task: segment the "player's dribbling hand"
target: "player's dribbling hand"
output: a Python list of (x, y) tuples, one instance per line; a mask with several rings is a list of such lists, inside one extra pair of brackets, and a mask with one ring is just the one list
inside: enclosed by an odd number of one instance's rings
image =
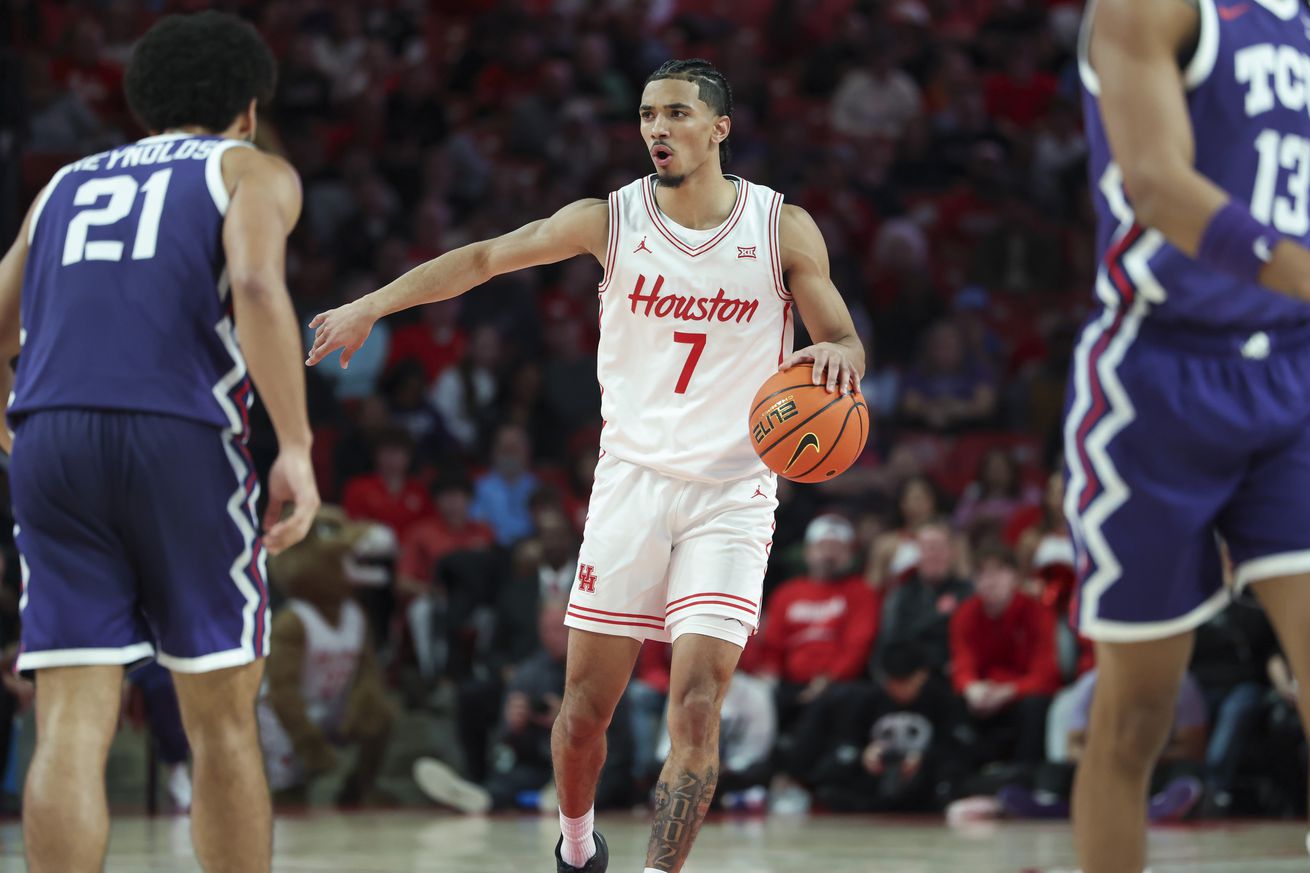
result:
[(340, 362), (343, 369), (347, 368), (349, 361), (367, 339), (376, 320), (361, 300), (318, 314), (308, 325), (316, 330), (314, 340), (305, 365), (314, 366), (339, 347), (342, 351)]
[(812, 362), (813, 384), (824, 384), (826, 378), (826, 390), (830, 393), (840, 390), (843, 395), (853, 391), (859, 393), (861, 376), (846, 350), (834, 343), (818, 343), (793, 352), (779, 366), (780, 371), (801, 363)]
[[(264, 533), (264, 545), (270, 555), (275, 555), (300, 541), (307, 533), (319, 508), (320, 500), (308, 450), (281, 451), (268, 476), (269, 500), (263, 521)], [(292, 511), (287, 514), (288, 505)]]

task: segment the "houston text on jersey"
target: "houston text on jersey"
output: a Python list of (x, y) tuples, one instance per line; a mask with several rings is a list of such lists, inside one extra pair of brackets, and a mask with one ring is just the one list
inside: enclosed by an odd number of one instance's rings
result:
[(638, 304), (644, 304), (642, 316), (658, 318), (672, 318), (684, 321), (712, 321), (716, 319), (721, 322), (749, 323), (756, 313), (759, 304), (758, 300), (746, 300), (726, 297), (724, 290), (720, 288), (714, 297), (671, 294), (660, 296), (665, 279), (658, 274), (649, 294), (642, 294), (646, 281), (644, 274), (639, 274), (633, 291), (628, 296), (633, 314), (638, 314)]

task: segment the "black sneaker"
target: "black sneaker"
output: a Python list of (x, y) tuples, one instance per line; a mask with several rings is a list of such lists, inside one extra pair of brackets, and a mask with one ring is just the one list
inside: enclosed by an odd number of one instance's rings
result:
[(557, 861), (557, 873), (606, 873), (609, 859), (607, 843), (599, 832), (593, 832), (596, 850), (592, 857), (581, 867), (575, 867), (564, 862), (561, 856), (562, 836), (557, 844), (555, 854)]

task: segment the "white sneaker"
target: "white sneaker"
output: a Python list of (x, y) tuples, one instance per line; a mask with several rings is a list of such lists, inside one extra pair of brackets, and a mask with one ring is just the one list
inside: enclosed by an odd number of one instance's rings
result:
[(183, 813), (189, 812), (192, 801), (192, 785), (187, 764), (183, 762), (169, 767), (166, 785), (168, 795), (176, 810)]
[(464, 814), (479, 815), (489, 812), (492, 805), (491, 795), (482, 787), (461, 777), (449, 766), (433, 758), (420, 758), (414, 764), (413, 777), (421, 790), (434, 802), (450, 807)]

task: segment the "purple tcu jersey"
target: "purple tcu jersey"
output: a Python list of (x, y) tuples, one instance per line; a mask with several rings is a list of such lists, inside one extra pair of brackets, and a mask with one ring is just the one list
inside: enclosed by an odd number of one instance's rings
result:
[(11, 422), (38, 410), (68, 408), (134, 411), (172, 415), (244, 434), (251, 393), (244, 360), (237, 345), (221, 232), (229, 197), (221, 173), (221, 154), (228, 148), (247, 144), (218, 137), (167, 133), (82, 159), (61, 169), (45, 189), (33, 213), (21, 302), (22, 344), (14, 395), (8, 408)]
[[(1194, 139), (1196, 169), (1250, 209), (1255, 218), (1289, 238), (1310, 246), (1310, 15), (1299, 0), (1199, 0), (1200, 26), (1197, 47), (1183, 72)], [(1105, 306), (1125, 312), (1134, 311), (1158, 320), (1248, 332), (1310, 321), (1310, 306), (1200, 265), (1165, 240), (1158, 231), (1137, 225), (1129, 193), (1124, 191), (1121, 169), (1111, 156), (1098, 103), (1099, 83), (1087, 55), (1092, 15), (1086, 17), (1079, 52), (1100, 268), (1095, 292)]]

